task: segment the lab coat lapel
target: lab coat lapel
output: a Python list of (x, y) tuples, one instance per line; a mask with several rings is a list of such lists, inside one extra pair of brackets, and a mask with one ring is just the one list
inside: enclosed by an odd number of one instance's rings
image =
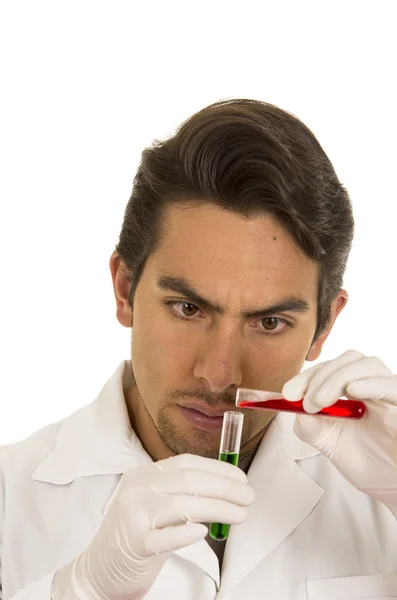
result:
[(214, 580), (218, 591), (219, 590), (220, 582), (220, 574), (218, 558), (207, 542), (204, 539), (199, 542), (181, 549), (173, 552), (174, 554), (196, 565)]
[(308, 458), (319, 452), (299, 440), (292, 431), (293, 425), (292, 415), (279, 414), (271, 424), (263, 439), (248, 473), (248, 480), (256, 495), (255, 503), (250, 507), (248, 518), (243, 524), (231, 527), (225, 550), (221, 580), (221, 595), (236, 585), (284, 540), (309, 515), (325, 491), (296, 464), (296, 459)]

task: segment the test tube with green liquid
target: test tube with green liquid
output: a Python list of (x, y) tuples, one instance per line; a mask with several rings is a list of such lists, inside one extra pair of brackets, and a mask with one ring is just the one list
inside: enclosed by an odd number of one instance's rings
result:
[[(219, 454), (218, 460), (238, 466), (239, 455), (244, 417), (241, 412), (228, 411), (224, 413)], [(215, 523), (211, 523), (209, 532), (212, 539), (222, 541), (228, 537), (230, 526), (229, 524)]]

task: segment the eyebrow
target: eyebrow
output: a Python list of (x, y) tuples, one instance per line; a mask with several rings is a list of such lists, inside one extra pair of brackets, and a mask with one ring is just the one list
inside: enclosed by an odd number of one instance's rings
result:
[[(207, 310), (211, 311), (215, 314), (221, 315), (225, 315), (225, 309), (205, 298), (198, 292), (194, 288), (186, 279), (167, 276), (162, 276), (157, 281), (157, 286), (164, 291), (172, 291), (183, 295)], [(244, 318), (257, 318), (271, 316), (275, 313), (288, 311), (298, 313), (304, 313), (310, 310), (310, 304), (304, 299), (294, 296), (289, 296), (272, 305), (259, 309), (243, 311), (241, 314)]]

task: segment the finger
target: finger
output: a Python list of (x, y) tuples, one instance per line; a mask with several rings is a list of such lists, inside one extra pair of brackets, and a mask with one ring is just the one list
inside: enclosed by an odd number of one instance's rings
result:
[(397, 377), (394, 376), (390, 377), (375, 377), (368, 379), (363, 379), (349, 383), (346, 389), (348, 395), (358, 400), (381, 400), (393, 404), (397, 404)]
[(170, 470), (151, 484), (151, 488), (160, 493), (169, 495), (182, 494), (205, 498), (215, 498), (229, 501), (242, 506), (248, 506), (253, 502), (255, 495), (251, 487), (244, 483), (232, 478), (210, 472), (192, 470), (174, 471)]
[(285, 399), (293, 401), (299, 400), (307, 394), (309, 386), (312, 387), (320, 386), (322, 381), (325, 381), (328, 376), (337, 369), (346, 364), (355, 360), (361, 359), (364, 355), (354, 350), (349, 350), (333, 360), (325, 361), (305, 370), (285, 384), (282, 392)]
[(304, 399), (303, 406), (305, 410), (310, 413), (318, 412), (323, 407), (330, 406), (336, 402), (340, 396), (347, 394), (347, 386), (354, 381), (365, 378), (369, 378), (378, 376), (385, 377), (389, 376), (391, 372), (378, 357), (366, 357), (356, 360), (352, 358), (351, 362), (330, 372), (323, 374), (322, 372), (315, 376), (309, 387)]
[(316, 448), (330, 458), (332, 450), (337, 442), (341, 432), (340, 422), (336, 419), (331, 419), (325, 416), (297, 415), (294, 426), (294, 432), (300, 439)]
[(317, 390), (328, 377), (336, 370), (349, 363), (360, 359), (364, 356), (356, 350), (349, 350), (333, 360), (324, 362), (304, 371), (285, 385), (283, 389), (283, 395), (286, 394), (284, 397), (289, 400), (298, 400), (306, 396), (311, 389)]
[(180, 494), (167, 501), (165, 501), (161, 508), (157, 511), (151, 527), (156, 529), (183, 524), (189, 521), (199, 523), (219, 522), (229, 524), (235, 524), (243, 522), (247, 516), (247, 509), (243, 507), (224, 500), (209, 498), (202, 498)]
[(247, 475), (239, 468), (229, 463), (210, 458), (189, 454), (181, 454), (155, 463), (158, 468), (165, 470), (197, 470), (214, 474), (220, 476), (229, 477), (242, 482), (247, 482)]
[(184, 525), (152, 530), (147, 533), (145, 537), (145, 545), (148, 551), (153, 554), (161, 554), (165, 552), (171, 552), (198, 542), (206, 537), (208, 533), (208, 529), (205, 525), (198, 523), (185, 523)]
[(325, 361), (305, 370), (288, 381), (284, 385), (282, 390), (282, 394), (285, 399), (291, 401), (295, 401), (299, 400), (303, 398), (306, 392), (309, 383), (312, 377), (322, 368), (329, 363), (329, 361)]

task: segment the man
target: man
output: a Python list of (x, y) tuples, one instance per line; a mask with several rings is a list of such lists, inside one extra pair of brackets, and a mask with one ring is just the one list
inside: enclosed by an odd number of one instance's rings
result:
[[(1, 528), (3, 600), (179, 599), (190, 600), (278, 598), (286, 600), (395, 597), (397, 593), (397, 486), (397, 379), (379, 359), (353, 351), (299, 373), (305, 361), (317, 360), (334, 323), (349, 298), (341, 285), (354, 229), (349, 197), (315, 137), (297, 118), (273, 106), (251, 100), (231, 100), (209, 106), (184, 123), (173, 137), (144, 151), (125, 214), (120, 239), (110, 263), (119, 323), (132, 329), (131, 360), (122, 363), (95, 401), (70, 417), (2, 450), (2, 499)], [(246, 410), (239, 468), (217, 461), (223, 412), (233, 410), (237, 387), (279, 391), (289, 400), (303, 399), (308, 414), (333, 404), (341, 395), (365, 401), (368, 409), (362, 421)], [(233, 524), (226, 544), (208, 537), (210, 522)]]

